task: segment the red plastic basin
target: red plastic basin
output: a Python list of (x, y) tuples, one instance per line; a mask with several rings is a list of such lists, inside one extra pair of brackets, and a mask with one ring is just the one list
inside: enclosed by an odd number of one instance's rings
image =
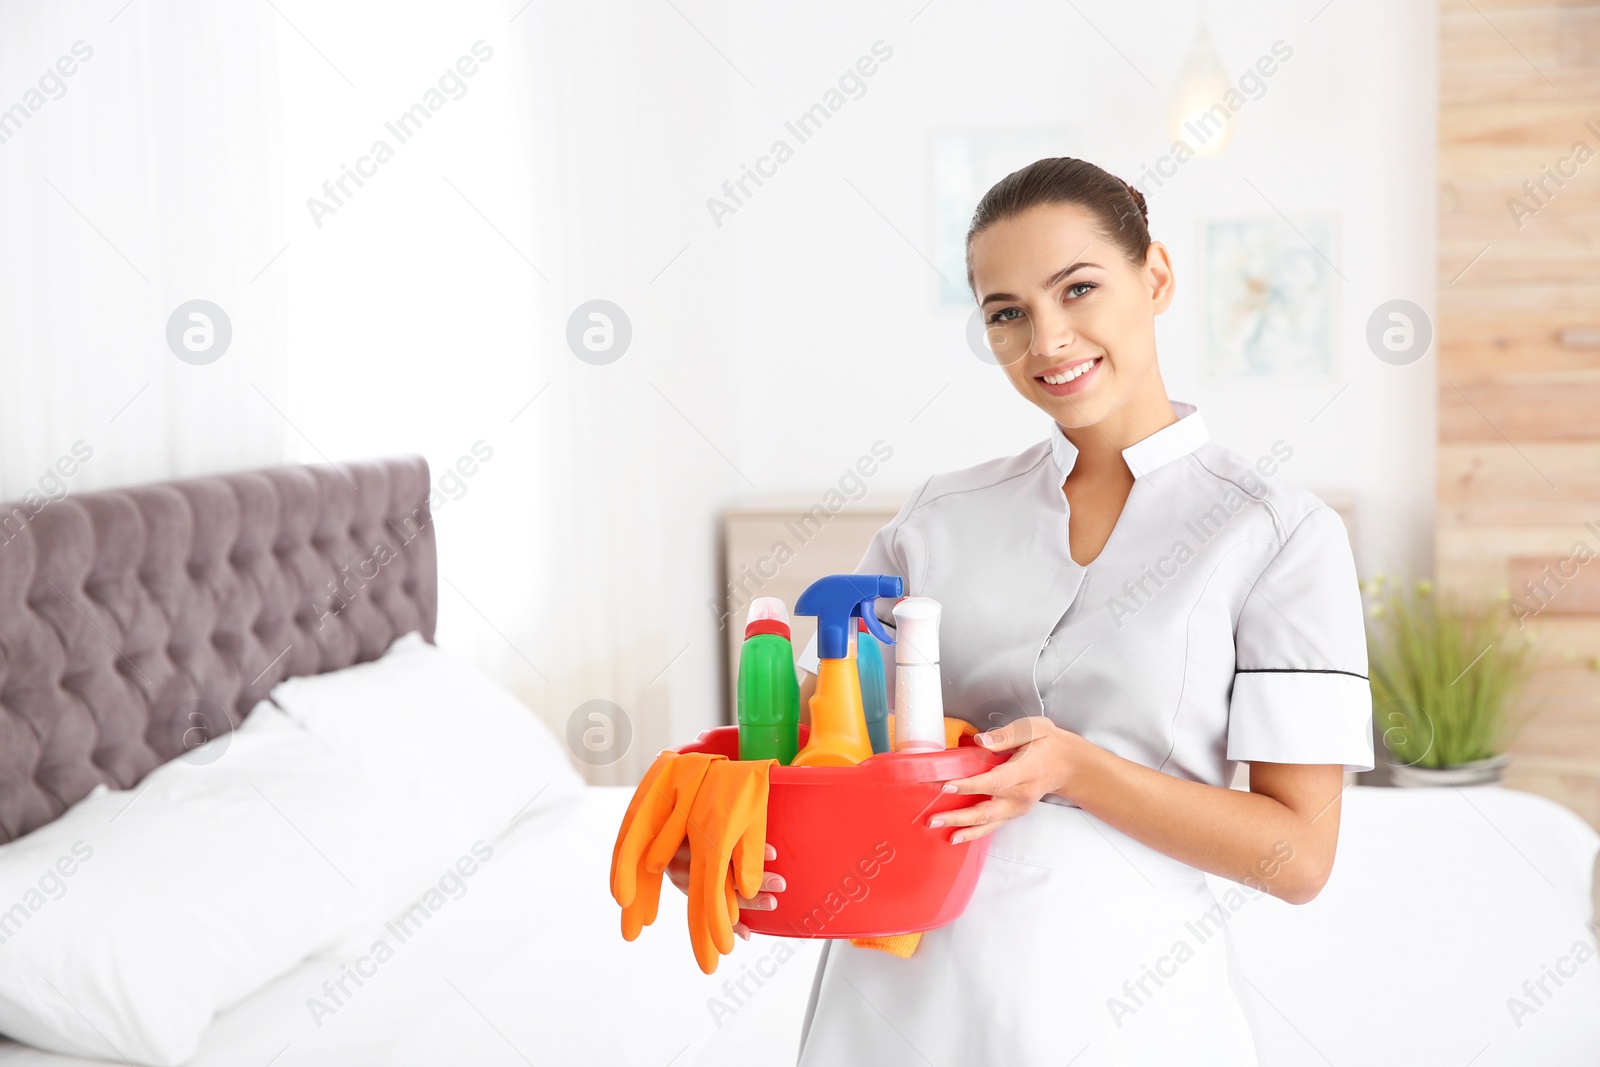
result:
[[(742, 910), (741, 919), (753, 932), (810, 939), (885, 936), (934, 929), (958, 918), (970, 899), (987, 853), (989, 837), (951, 845), (952, 827), (928, 828), (927, 821), (936, 812), (969, 806), (986, 798), (977, 794), (942, 794), (943, 782), (973, 776), (1005, 761), (1006, 756), (986, 751), (963, 738), (961, 747), (934, 752), (878, 754), (853, 767), (773, 767), (770, 776), (767, 835), (778, 856), (766, 868), (784, 877), (787, 889), (775, 894), (778, 906), (772, 911)], [(712, 728), (678, 751), (715, 753), (737, 759), (738, 727)], [(809, 727), (800, 725), (800, 746), (806, 743)]]

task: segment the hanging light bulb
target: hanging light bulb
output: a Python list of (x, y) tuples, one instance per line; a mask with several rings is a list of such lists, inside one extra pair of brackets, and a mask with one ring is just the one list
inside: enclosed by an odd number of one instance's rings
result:
[(1174, 139), (1183, 141), (1197, 155), (1216, 155), (1225, 150), (1232, 138), (1232, 110), (1223, 100), (1233, 89), (1210, 37), (1205, 11), (1202, 6), (1195, 39), (1180, 74), (1169, 117), (1169, 132)]

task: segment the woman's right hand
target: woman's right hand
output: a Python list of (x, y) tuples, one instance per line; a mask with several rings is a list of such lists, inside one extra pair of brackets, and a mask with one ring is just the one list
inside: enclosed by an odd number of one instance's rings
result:
[[(786, 885), (782, 876), (769, 871), (763, 874), (761, 890), (755, 899), (737, 898), (740, 909), (773, 910), (777, 905), (775, 893), (785, 890)], [(690, 880), (690, 867), (691, 855), (690, 846), (687, 839), (679, 848), (668, 865), (666, 872), (674, 885), (687, 896)], [(742, 922), (735, 922), (732, 929), (742, 938), (748, 940), (750, 935), (748, 927)], [(765, 847), (764, 860), (769, 861), (776, 859), (776, 850), (769, 842)]]

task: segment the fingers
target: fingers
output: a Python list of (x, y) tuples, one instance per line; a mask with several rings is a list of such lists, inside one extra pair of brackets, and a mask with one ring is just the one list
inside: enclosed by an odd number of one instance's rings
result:
[(993, 751), (1006, 751), (1020, 747), (1045, 735), (1054, 724), (1046, 716), (1029, 716), (977, 734), (974, 739), (976, 743)]
[[(768, 871), (763, 871), (757, 894), (747, 897), (741, 894), (737, 898), (740, 907), (758, 910), (773, 910), (776, 906), (776, 899), (771, 894), (784, 891), (787, 883), (781, 875)], [(666, 872), (682, 892), (688, 893), (691, 879), (690, 855), (688, 846), (684, 846), (669, 865)]]
[(948, 838), (951, 844), (969, 842), (991, 834), (1003, 824), (1026, 813), (1034, 805), (1002, 797), (995, 797), (990, 800), (965, 808), (938, 813), (927, 822), (930, 827), (953, 826), (959, 829)]
[(1014, 803), (1001, 798), (992, 798), (969, 807), (954, 809), (937, 813), (930, 817), (927, 824), (931, 828), (946, 826), (963, 827), (988, 824), (997, 820), (1012, 817), (1016, 812)]
[[(998, 750), (1011, 749), (1015, 754), (1005, 762), (982, 773), (965, 778), (946, 781), (942, 788), (944, 793), (1000, 795), (1009, 791), (1038, 774), (1036, 754), (1044, 750), (1019, 751), (1028, 744), (1043, 737), (1043, 728), (1057, 729), (1050, 720), (1041, 716), (1017, 721), (978, 737), (992, 737), (992, 747)], [(1030, 725), (1036, 723), (1045, 723), (1045, 727)]]
[[(758, 910), (770, 910), (776, 907), (776, 901), (769, 893), (783, 891), (786, 887), (785, 881), (781, 875), (762, 870), (760, 874), (760, 884), (756, 887), (757, 892), (748, 897), (743, 895), (744, 891), (751, 888), (748, 882), (742, 882), (738, 887), (741, 894), (738, 899), (741, 908), (752, 908)], [(768, 842), (763, 849), (764, 861), (770, 862), (776, 859), (776, 848)], [(741, 924), (736, 923), (735, 933)]]
[(1008, 818), (1003, 818), (960, 831), (952, 835), (950, 840), (953, 845), (965, 842), (969, 842), (993, 833), (1008, 821)]
[(947, 781), (942, 788), (942, 792), (969, 795), (997, 796), (1006, 794), (1019, 784), (1024, 776), (1024, 772), (1016, 766), (1013, 760), (971, 777)]
[(762, 881), (761, 890), (753, 897), (738, 896), (739, 908), (746, 909), (768, 911), (773, 910), (778, 906), (775, 894), (786, 890), (786, 883), (782, 876), (767, 871)]
[[(752, 898), (738, 897), (738, 909), (769, 911), (776, 909), (777, 901), (775, 893), (784, 891), (786, 887), (785, 880), (779, 875), (767, 871), (763, 879), (761, 887), (763, 891)], [(735, 915), (731, 930), (737, 936), (748, 941), (751, 933), (750, 928)]]
[[(777, 905), (776, 893), (786, 890), (786, 883), (781, 875), (766, 872), (761, 887), (763, 891), (753, 898), (738, 897), (739, 909), (770, 911), (775, 909)], [(748, 941), (751, 934), (749, 927), (741, 921), (735, 921), (732, 926), (732, 932), (742, 939)], [(769, 845), (767, 849), (769, 859), (775, 859), (775, 850)]]
[[(677, 867), (678, 856), (668, 870), (674, 882), (689, 898), (691, 940), (697, 947), (697, 960), (711, 960), (705, 953), (731, 951), (731, 940), (725, 950), (716, 945), (715, 922), (708, 923), (704, 906), (698, 899), (692, 871), (687, 862), (688, 851), (682, 851), (684, 866)], [(753, 899), (740, 896), (732, 889), (731, 871), (725, 885), (725, 902), (732, 933), (748, 941), (750, 933), (748, 926), (737, 920), (740, 909), (771, 911), (777, 907), (776, 893), (786, 890), (786, 883), (782, 876), (771, 872), (764, 872), (760, 891)], [(653, 924), (658, 909), (660, 875), (654, 875), (653, 892), (651, 884), (652, 875), (646, 872), (641, 875), (638, 893), (634, 902), (623, 914), (623, 935), (626, 940), (635, 940), (643, 927)]]
[(1005, 766), (962, 779), (956, 779), (945, 782), (941, 791), (945, 793), (994, 795), (1003, 790), (1003, 779), (1009, 778), (1009, 772), (1003, 774)]

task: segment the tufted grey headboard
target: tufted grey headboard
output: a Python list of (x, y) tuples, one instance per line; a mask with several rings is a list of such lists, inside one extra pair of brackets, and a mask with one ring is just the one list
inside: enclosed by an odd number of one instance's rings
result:
[(417, 629), (431, 642), (438, 610), (435, 538), (429, 510), (430, 480), (425, 459), (407, 457), (334, 466), (293, 466), (74, 495), (40, 505), (40, 500), (0, 506), (0, 842), (9, 841), (55, 818), (99, 783), (129, 789), (158, 765), (235, 726), (284, 677), (316, 674), (378, 657), (398, 635)]

